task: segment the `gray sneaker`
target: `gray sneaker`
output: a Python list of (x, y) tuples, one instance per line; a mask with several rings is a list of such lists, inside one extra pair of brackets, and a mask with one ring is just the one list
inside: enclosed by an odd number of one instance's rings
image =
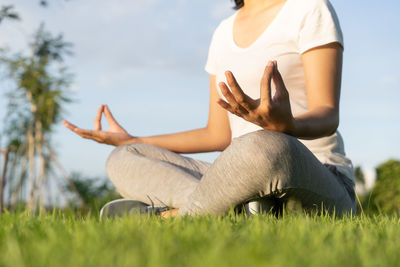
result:
[(170, 208), (165, 206), (163, 207), (159, 207), (149, 206), (149, 205), (139, 201), (130, 199), (118, 199), (112, 201), (105, 204), (100, 211), (100, 220), (104, 218), (111, 218), (127, 216), (134, 214), (141, 215), (139, 214), (159, 215), (161, 212), (169, 209)]

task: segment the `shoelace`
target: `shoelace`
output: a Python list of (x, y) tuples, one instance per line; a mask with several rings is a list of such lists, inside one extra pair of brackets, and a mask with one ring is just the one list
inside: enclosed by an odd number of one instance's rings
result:
[(162, 212), (170, 209), (168, 208), (170, 207), (164, 206), (166, 207), (160, 207), (148, 206), (146, 209), (146, 213), (150, 214), (151, 215), (158, 215)]
[(151, 198), (150, 198), (148, 194), (147, 196), (151, 203), (151, 206), (148, 206), (146, 209), (146, 213), (150, 214), (151, 215), (158, 215), (162, 212), (170, 209), (166, 204), (157, 198), (157, 200), (161, 202), (161, 203), (166, 206), (160, 207), (156, 207), (155, 208), (154, 203)]

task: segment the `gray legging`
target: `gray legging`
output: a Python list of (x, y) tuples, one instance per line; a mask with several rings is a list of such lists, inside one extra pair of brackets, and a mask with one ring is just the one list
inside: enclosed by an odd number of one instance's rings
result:
[(233, 139), (231, 144), (221, 153), (213, 164), (182, 156), (176, 153), (149, 144), (136, 144), (120, 146), (115, 149), (108, 158), (106, 166), (108, 176), (123, 197), (134, 199), (150, 204), (149, 198), (157, 205), (166, 205), (180, 209), (178, 214), (224, 214), (233, 206), (255, 200), (266, 201), (276, 198), (283, 200), (294, 199), (306, 210), (313, 210), (323, 208), (339, 215), (345, 213), (355, 213), (354, 185), (351, 180), (337, 172), (333, 165), (323, 165), (304, 145), (295, 138), (284, 134), (265, 130), (260, 130)]

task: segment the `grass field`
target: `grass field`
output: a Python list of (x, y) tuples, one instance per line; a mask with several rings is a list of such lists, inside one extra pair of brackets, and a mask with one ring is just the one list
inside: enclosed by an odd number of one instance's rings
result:
[(400, 266), (400, 221), (398, 217), (378, 216), (374, 217), (334, 219), (327, 217), (296, 215), (285, 215), (278, 219), (270, 215), (263, 215), (246, 219), (241, 216), (182, 218), (163, 220), (157, 217), (130, 217), (114, 220), (100, 221), (93, 216), (75, 218), (71, 215), (56, 213), (34, 217), (25, 213), (11, 214), (0, 215), (0, 266), (86, 266), (255, 266)]

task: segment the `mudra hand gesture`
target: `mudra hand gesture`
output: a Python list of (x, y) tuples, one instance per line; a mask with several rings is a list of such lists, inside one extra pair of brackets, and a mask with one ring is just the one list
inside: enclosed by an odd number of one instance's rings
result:
[[(82, 129), (76, 126), (65, 120), (64, 119), (62, 123), (70, 130), (84, 138), (93, 140), (99, 143), (107, 144), (116, 146), (128, 143), (136, 138), (130, 135), (129, 135), (127, 131), (119, 125), (120, 124), (116, 121), (107, 105), (101, 105), (98, 110), (96, 117), (94, 121), (94, 130), (88, 130)], [(108, 131), (103, 131), (101, 122), (103, 113), (109, 125)]]
[[(289, 95), (282, 78), (278, 70), (276, 61), (270, 61), (266, 67), (261, 80), (260, 89), (260, 99), (253, 99), (245, 94), (237, 82), (233, 74), (229, 70), (225, 73), (228, 85), (227, 86), (224, 82), (218, 83), (222, 93), (226, 98), (227, 102), (221, 99), (217, 100), (218, 104), (228, 111), (248, 121), (258, 125), (264, 129), (282, 132), (290, 134), (294, 129), (294, 125), (295, 121), (291, 112), (289, 99)], [(273, 81), (276, 88), (276, 93), (272, 98), (271, 93), (271, 81)]]

